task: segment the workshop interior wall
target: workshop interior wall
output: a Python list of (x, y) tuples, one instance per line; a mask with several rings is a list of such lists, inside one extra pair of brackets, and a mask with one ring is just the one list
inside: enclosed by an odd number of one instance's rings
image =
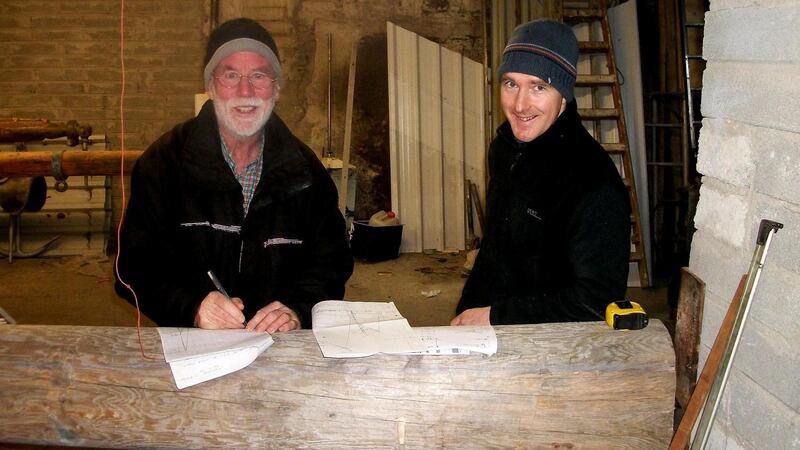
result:
[[(243, 15), (258, 20), (272, 32), (278, 46), (287, 79), (276, 110), (296, 134), (322, 156), (327, 139), (328, 33), (332, 35), (332, 153), (341, 158), (351, 43), (358, 41), (358, 63), (353, 124), (351, 163), (357, 166), (357, 216), (366, 217), (377, 209), (389, 209), (388, 106), (386, 71), (386, 20), (390, 20), (481, 63), (483, 58), (483, 14), (480, 0), (421, 0), (406, 2), (303, 0), (218, 0), (216, 10), (218, 22)], [(120, 1), (105, 0), (3, 0), (0, 9), (0, 117), (45, 118), (55, 121), (75, 120), (92, 125), (96, 133), (108, 134), (111, 150), (121, 146), (120, 96), (122, 79), (120, 52)], [(124, 7), (124, 41), (125, 85), (124, 108), (125, 148), (143, 149), (176, 124), (194, 115), (193, 94), (203, 91), (202, 62), (213, 13), (212, 0), (126, 0)], [(121, 188), (118, 182), (114, 185), (115, 223), (119, 213)]]
[(703, 176), (695, 222), (697, 230), (692, 243), (690, 269), (706, 282), (701, 351), (701, 367), (707, 356), (740, 278), (748, 269), (754, 250), (760, 219), (771, 219), (785, 224), (772, 241), (730, 376), (712, 432), (710, 448), (729, 449), (800, 448), (800, 323), (797, 319), (800, 315), (800, 101), (800, 3), (796, 0), (712, 0), (706, 17), (703, 56), (708, 61), (703, 80), (702, 117), (698, 170)]

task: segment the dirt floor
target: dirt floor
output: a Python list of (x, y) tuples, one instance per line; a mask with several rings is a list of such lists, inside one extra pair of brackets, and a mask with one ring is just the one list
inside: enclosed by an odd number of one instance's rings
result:
[[(19, 324), (85, 325), (100, 326), (136, 326), (136, 309), (116, 296), (113, 289), (113, 261), (107, 258), (95, 257), (66, 257), (58, 258), (16, 259), (11, 263), (0, 259), (0, 306)], [(412, 326), (426, 326), (447, 325), (452, 317), (467, 275), (464, 253), (456, 254), (435, 253), (431, 254), (403, 254), (396, 260), (374, 263), (357, 262), (354, 273), (347, 285), (345, 299), (363, 301), (393, 301), (403, 316), (407, 318)], [(651, 316), (668, 322), (669, 314), (665, 288), (641, 289), (629, 288), (627, 298), (641, 303)], [(147, 318), (142, 317), (142, 326), (154, 326)]]

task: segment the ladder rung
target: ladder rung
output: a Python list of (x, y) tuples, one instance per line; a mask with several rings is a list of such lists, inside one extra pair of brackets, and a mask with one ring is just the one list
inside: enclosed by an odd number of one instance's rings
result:
[(657, 167), (682, 167), (684, 163), (678, 162), (648, 162), (647, 164), (648, 166)]
[(683, 24), (687, 27), (694, 28), (700, 28), (704, 27), (704, 23), (702, 22), (690, 22)]
[(645, 123), (644, 125), (645, 127), (658, 128), (682, 128), (681, 124), (659, 123)]
[(637, 261), (637, 262), (642, 260), (642, 255), (638, 252), (631, 252), (630, 257), (630, 261)]
[(576, 86), (582, 86), (605, 85), (610, 85), (614, 84), (616, 79), (615, 75), (611, 74), (597, 75), (592, 75), (578, 74), (576, 81)]
[(620, 116), (619, 109), (615, 108), (579, 108), (578, 112), (582, 119), (587, 120), (612, 119), (616, 119)]
[(600, 53), (605, 52), (609, 50), (609, 45), (604, 41), (578, 41), (579, 50), (583, 53)]
[(577, 23), (590, 22), (604, 19), (604, 12), (600, 9), (568, 9), (564, 8), (562, 16), (564, 22), (573, 24)]
[(617, 143), (601, 143), (606, 152), (614, 154), (619, 154), (627, 152), (627, 147), (625, 144)]
[(702, 55), (686, 55), (686, 58), (690, 60), (701, 60), (703, 59)]

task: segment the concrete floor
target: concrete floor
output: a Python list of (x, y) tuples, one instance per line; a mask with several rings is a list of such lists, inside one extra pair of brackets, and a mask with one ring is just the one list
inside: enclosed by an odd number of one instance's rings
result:
[[(95, 257), (65, 257), (56, 258), (16, 259), (10, 264), (5, 260), (0, 260), (0, 306), (19, 324), (85, 325), (100, 326), (136, 326), (137, 315), (135, 308), (117, 297), (113, 289), (113, 261), (107, 258)], [(466, 276), (464, 254), (403, 254), (399, 259), (376, 263), (357, 262), (354, 273), (347, 285), (345, 299), (363, 301), (393, 301), (412, 326), (426, 326), (447, 325), (453, 316)], [(666, 288), (637, 289), (629, 287), (627, 299), (641, 303), (650, 315), (665, 322), (669, 322), (669, 308), (666, 298)], [(154, 326), (146, 317), (142, 317), (142, 326)]]

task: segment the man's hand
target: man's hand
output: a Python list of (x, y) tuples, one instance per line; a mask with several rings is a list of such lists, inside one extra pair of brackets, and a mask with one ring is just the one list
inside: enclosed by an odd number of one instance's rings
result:
[(467, 325), (491, 325), (490, 320), (490, 311), (491, 307), (483, 307), (477, 308), (467, 309), (450, 321), (450, 326)]
[(204, 299), (201, 303), (195, 316), (195, 326), (199, 328), (208, 329), (240, 329), (244, 327), (245, 318), (243, 313), (244, 305), (241, 299), (237, 297), (229, 298), (217, 291), (211, 291)]
[(249, 330), (272, 333), (278, 331), (282, 332), (301, 328), (300, 320), (295, 312), (291, 309), (278, 301), (274, 301), (258, 311), (247, 324), (246, 328)]

